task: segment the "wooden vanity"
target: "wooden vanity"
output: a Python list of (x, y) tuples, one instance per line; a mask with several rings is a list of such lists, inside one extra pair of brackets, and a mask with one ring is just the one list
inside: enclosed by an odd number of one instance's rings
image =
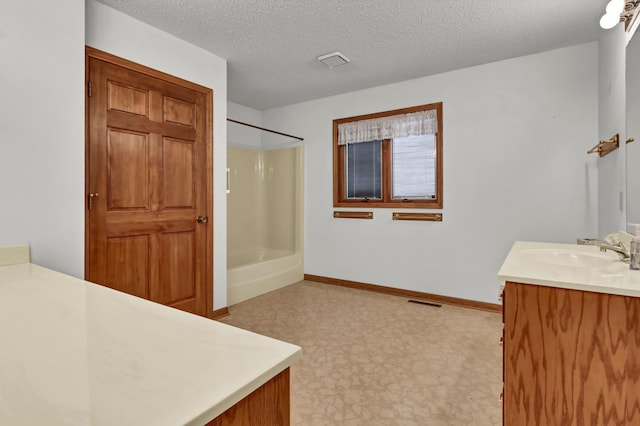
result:
[(614, 255), (602, 254), (593, 246), (516, 242), (499, 273), (505, 284), (503, 292), (503, 380), (503, 425), (640, 425), (640, 272), (628, 270), (628, 265), (618, 261)]

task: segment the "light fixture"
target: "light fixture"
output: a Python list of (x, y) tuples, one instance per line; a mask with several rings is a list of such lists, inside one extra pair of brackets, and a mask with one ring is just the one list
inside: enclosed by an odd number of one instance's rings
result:
[(624, 11), (625, 7), (625, 0), (610, 0), (606, 6), (606, 13), (601, 17), (600, 22), (600, 26), (604, 29), (610, 29), (617, 25), (620, 21), (620, 14)]
[(600, 20), (600, 24), (601, 28), (606, 29), (610, 29), (617, 25), (620, 21), (620, 17), (621, 16), (613, 14), (607, 13), (602, 16)]
[(623, 22), (625, 27), (625, 31), (629, 31), (631, 28), (637, 16), (640, 3), (640, 0), (610, 0), (606, 6), (606, 13), (600, 18), (600, 26), (604, 29), (610, 29), (616, 26), (619, 22)]
[(334, 52), (319, 56), (317, 60), (329, 68), (332, 68), (349, 63), (350, 59), (340, 52)]
[(610, 0), (606, 7), (606, 14), (619, 15), (624, 11), (625, 5), (625, 0)]

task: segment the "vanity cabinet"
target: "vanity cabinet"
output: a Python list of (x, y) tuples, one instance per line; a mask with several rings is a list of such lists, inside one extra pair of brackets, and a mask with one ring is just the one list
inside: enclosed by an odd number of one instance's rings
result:
[(506, 281), (503, 300), (504, 342), (503, 372), (504, 376), (503, 404), (503, 423), (508, 426), (545, 425), (640, 425), (640, 297), (628, 296)]
[[(0, 266), (0, 267), (0, 335), (2, 339), (0, 354), (0, 425), (57, 425), (61, 424), (114, 426), (131, 425), (290, 426), (290, 365), (302, 355), (300, 347), (159, 304), (26, 262)], [(9, 258), (0, 248), (0, 260)]]
[(205, 426), (290, 426), (290, 370), (288, 368), (273, 378), (210, 422)]

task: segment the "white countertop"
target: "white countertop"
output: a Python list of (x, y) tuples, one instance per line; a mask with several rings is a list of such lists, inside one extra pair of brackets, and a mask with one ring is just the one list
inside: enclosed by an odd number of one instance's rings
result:
[[(498, 277), (503, 283), (507, 281), (612, 294), (640, 297), (640, 271), (629, 270), (629, 264), (619, 261), (617, 254), (609, 251), (602, 253), (597, 246), (516, 241), (511, 249), (498, 273)], [(553, 257), (557, 257), (558, 263)], [(547, 257), (538, 256), (543, 254)]]
[(289, 366), (301, 355), (301, 348), (296, 346), (157, 304), (28, 263), (0, 267), (0, 425), (165, 425), (204, 424), (220, 414)]

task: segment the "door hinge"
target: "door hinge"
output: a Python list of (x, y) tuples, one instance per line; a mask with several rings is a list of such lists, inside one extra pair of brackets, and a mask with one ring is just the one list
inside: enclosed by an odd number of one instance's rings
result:
[(91, 97), (92, 95), (92, 86), (91, 82), (88, 82), (88, 97)]

